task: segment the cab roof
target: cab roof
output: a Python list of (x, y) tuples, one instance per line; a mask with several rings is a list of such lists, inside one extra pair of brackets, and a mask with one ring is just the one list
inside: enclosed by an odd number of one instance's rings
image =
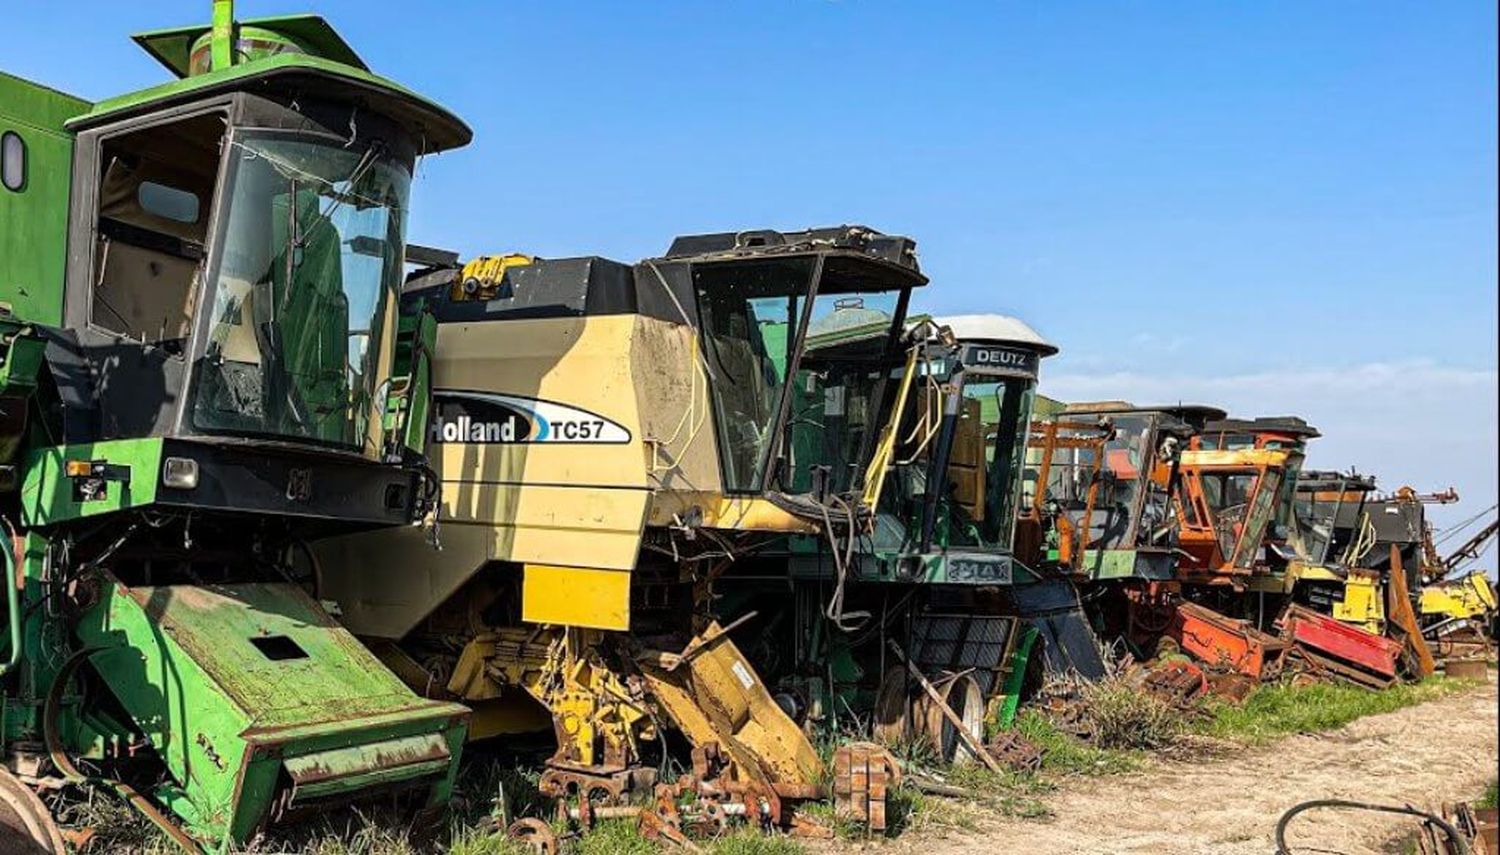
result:
[(106, 99), (66, 123), (69, 130), (77, 131), (134, 115), (227, 92), (290, 91), (350, 99), (392, 118), (413, 134), (422, 153), (433, 153), (463, 146), (472, 139), (472, 131), (460, 118), (439, 104), (369, 70), (366, 64), (323, 19), (313, 14), (237, 21), (239, 27), (264, 29), (283, 35), (308, 52), (286, 52), (245, 60), (224, 68), (186, 77), (192, 44), (210, 29), (205, 24), (139, 33), (133, 39), (174, 74), (176, 79), (142, 90)]
[(980, 341), (1011, 345), (1036, 351), (1043, 356), (1051, 356), (1059, 352), (1059, 348), (1048, 341), (1021, 319), (1001, 314), (970, 314), (935, 318), (933, 322), (951, 329), (958, 341)]
[[(367, 72), (369, 67), (325, 19), (317, 15), (302, 14), (241, 20), (236, 22), (239, 26), (264, 30), (283, 36), (312, 54)], [(190, 72), (190, 56), (193, 45), (212, 29), (209, 24), (200, 24), (142, 32), (132, 35), (132, 40), (179, 78), (187, 78)]]

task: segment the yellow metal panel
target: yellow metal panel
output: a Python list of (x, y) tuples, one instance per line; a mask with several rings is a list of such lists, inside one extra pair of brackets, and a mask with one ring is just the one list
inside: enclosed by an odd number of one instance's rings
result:
[(1351, 570), (1344, 584), (1343, 598), (1333, 605), (1333, 617), (1340, 621), (1357, 625), (1370, 632), (1377, 634), (1383, 633), (1385, 624), (1384, 593), (1377, 574)]
[(817, 533), (820, 527), (812, 522), (791, 514), (765, 499), (750, 497), (727, 497), (718, 494), (676, 491), (670, 492), (662, 491), (655, 496), (650, 508), (649, 523), (654, 526), (670, 526), (678, 519), (685, 519), (695, 511), (701, 514), (702, 525), (711, 528), (753, 531), (800, 533)]
[(527, 564), (524, 573), (522, 604), (522, 617), (526, 622), (552, 624), (610, 630), (629, 630), (629, 573), (616, 570)]
[(715, 740), (749, 775), (771, 784), (804, 785), (821, 781), (825, 771), (817, 752), (800, 728), (782, 711), (748, 661), (717, 624), (713, 625), (689, 647), (698, 651), (672, 671), (644, 660), (637, 661), (659, 704), (695, 746)]
[(1185, 467), (1194, 466), (1206, 468), (1217, 467), (1243, 467), (1264, 465), (1272, 467), (1285, 466), (1294, 456), (1301, 457), (1298, 452), (1286, 449), (1245, 449), (1243, 450), (1206, 450), (1186, 451), (1181, 454), (1180, 465)]
[(490, 532), (484, 528), (443, 524), (439, 531), (442, 550), (436, 549), (426, 527), (393, 527), (318, 541), (312, 547), (317, 559), (319, 597), (340, 604), (340, 622), (358, 636), (391, 639), (401, 639), (443, 602), (491, 558)]
[(633, 374), (641, 429), (652, 485), (663, 490), (686, 490), (721, 492), (717, 437), (712, 420), (712, 406), (704, 360), (695, 331), (688, 326), (636, 315), (632, 355)]
[(583, 318), (488, 321), (440, 324), (436, 349), (435, 386), (439, 389), (488, 392), (534, 398), (585, 410), (616, 423), (630, 433), (631, 441), (617, 444), (527, 443), (436, 443), (428, 447), (443, 481), (468, 483), (475, 492), (491, 483), (566, 484), (646, 488), (648, 484), (632, 364), (639, 356), (635, 354), (635, 315)]
[(1419, 607), (1421, 614), (1448, 618), (1470, 618), (1480, 616), (1496, 610), (1496, 595), (1494, 589), (1481, 570), (1464, 577), (1424, 586), (1420, 594)]
[(544, 733), (552, 729), (552, 720), (548, 711), (529, 695), (517, 690), (502, 697), (476, 702), (464, 701), (473, 710), (469, 722), (468, 738), (470, 742), (503, 735)]
[(606, 489), (534, 484), (472, 484), (445, 482), (443, 486), (443, 529), (471, 526), (486, 528), (492, 540), (490, 559), (507, 561), (631, 570), (635, 565), (650, 495), (646, 490)]

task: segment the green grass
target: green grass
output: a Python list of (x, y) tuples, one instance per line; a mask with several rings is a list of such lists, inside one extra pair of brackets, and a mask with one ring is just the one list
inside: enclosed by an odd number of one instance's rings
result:
[(1044, 714), (1034, 710), (1025, 710), (1018, 716), (1016, 726), (1020, 733), (1044, 750), (1043, 770), (1065, 774), (1097, 776), (1123, 773), (1138, 770), (1142, 765), (1144, 754), (1136, 750), (1101, 748), (1090, 745), (1070, 734), (1060, 730)]
[(996, 772), (980, 764), (969, 764), (949, 769), (946, 782), (979, 793), (985, 808), (1005, 816), (1021, 818), (1039, 818), (1048, 816), (1052, 813), (1041, 797), (1055, 790), (1057, 785), (1045, 778), (1034, 774), (1007, 770)]
[(1492, 779), (1488, 785), (1484, 795), (1477, 806), (1481, 808), (1493, 808), (1500, 807), (1500, 780)]
[(1343, 684), (1319, 683), (1305, 686), (1269, 685), (1256, 688), (1240, 706), (1216, 701), (1209, 704), (1207, 717), (1191, 726), (1193, 731), (1204, 735), (1253, 744), (1260, 744), (1292, 734), (1321, 732), (1336, 729), (1365, 716), (1390, 712), (1462, 691), (1472, 685), (1465, 681), (1432, 678), (1417, 684), (1398, 684), (1380, 692)]
[[(1341, 684), (1269, 685), (1255, 689), (1241, 706), (1211, 700), (1201, 717), (1177, 722), (1109, 689), (1093, 699), (1118, 726), (1114, 745), (1139, 746), (1142, 720), (1153, 729), (1147, 742), (1157, 747), (1179, 730), (1245, 744), (1260, 744), (1294, 734), (1329, 731), (1368, 715), (1389, 712), (1463, 691), (1473, 683), (1437, 678), (1376, 692)], [(495, 802), (504, 801), (506, 818), (546, 815), (547, 802), (538, 794), (535, 768), (487, 763), (466, 767), (458, 781), (448, 827), (424, 838), (415, 838), (403, 817), (347, 814), (251, 843), (244, 851), (252, 854), (298, 852), (308, 855), (427, 855), (441, 851), (461, 855), (524, 855), (524, 850), (501, 832), (487, 830)], [(1046, 752), (1041, 773), (992, 772), (978, 764), (942, 769), (943, 782), (978, 793), (978, 799), (955, 799), (923, 793), (907, 782), (889, 794), (887, 838), (928, 828), (973, 829), (986, 813), (1024, 818), (1048, 816), (1045, 798), (1061, 776), (1099, 776), (1133, 772), (1143, 767), (1150, 753), (1137, 747), (1100, 747), (1060, 730), (1039, 710), (1023, 710), (1015, 727)], [(69, 826), (94, 828), (96, 836), (90, 851), (166, 855), (176, 851), (167, 839), (132, 809), (107, 793), (97, 792), (65, 805), (61, 819)], [(564, 844), (575, 855), (655, 855), (662, 849), (639, 834), (633, 819), (606, 822)], [(706, 851), (719, 855), (794, 855), (805, 851), (798, 841), (741, 827), (717, 841), (697, 841)], [(802, 810), (847, 841), (867, 838), (863, 828), (835, 817), (830, 803), (807, 804)], [(928, 769), (936, 767), (930, 752), (903, 745), (895, 751), (906, 762)], [(1490, 780), (1480, 805), (1496, 806), (1500, 781)], [(820, 741), (819, 749), (830, 756), (837, 738)]]
[(746, 829), (724, 837), (714, 842), (707, 850), (714, 855), (801, 855), (807, 851), (801, 844), (787, 837), (778, 835), (766, 835), (754, 830)]
[(65, 802), (57, 816), (59, 823), (65, 827), (93, 829), (94, 835), (89, 849), (94, 852), (126, 852), (141, 855), (176, 855), (180, 850), (161, 832), (132, 807), (119, 798), (107, 792), (92, 789), (81, 800)]
[(611, 820), (601, 822), (588, 832), (577, 839), (571, 851), (577, 855), (657, 855), (659, 848), (639, 832), (636, 822), (632, 820)]

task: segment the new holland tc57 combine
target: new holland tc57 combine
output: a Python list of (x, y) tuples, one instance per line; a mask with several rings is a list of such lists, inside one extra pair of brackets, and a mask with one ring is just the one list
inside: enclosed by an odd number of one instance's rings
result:
[(20, 789), (104, 781), (141, 806), (183, 843), (243, 840), (276, 817), (376, 793), (410, 789), (421, 803), (440, 804), (451, 787), (468, 715), (465, 707), (416, 696), (306, 593), (300, 573), (313, 541), (333, 534), (406, 525), (424, 513), (432, 485), (421, 464), (427, 399), (421, 327), (397, 315), (409, 190), (415, 159), (467, 143), (471, 132), (451, 113), (372, 72), (320, 18), (303, 16), (235, 22), (228, 2), (216, 2), (212, 24), (146, 33), (134, 38), (175, 77), (161, 85), (94, 104), (0, 73), (0, 458), (0, 504), (6, 584), (0, 652), (0, 836), (23, 832), (61, 852), (39, 803)]
[[(664, 256), (629, 265), (594, 257), (563, 259), (498, 256), (432, 270), (407, 284), (407, 302), (427, 305), (437, 320), (432, 454), (442, 485), (438, 513), (426, 530), (389, 529), (330, 539), (317, 545), (320, 595), (340, 603), (343, 621), (415, 688), (474, 707), (474, 736), (532, 730), (550, 720), (558, 746), (542, 779), (543, 790), (588, 810), (589, 801), (617, 801), (652, 781), (651, 744), (663, 726), (675, 726), (698, 748), (698, 784), (763, 820), (787, 820), (786, 802), (818, 793), (824, 769), (795, 718), (872, 698), (880, 676), (865, 642), (854, 645), (872, 679), (864, 687), (808, 678), (813, 663), (847, 659), (852, 650), (833, 636), (883, 637), (850, 626), (868, 598), (924, 591), (912, 604), (935, 605), (926, 592), (940, 589), (960, 598), (950, 606), (973, 611), (961, 598), (1033, 578), (1009, 549), (1038, 356), (1052, 350), (1027, 330), (965, 343), (925, 320), (909, 331), (905, 310), (912, 290), (924, 284), (911, 240), (848, 225), (797, 233), (758, 231), (680, 237)], [(774, 695), (755, 672), (763, 667), (775, 675)], [(988, 653), (998, 660), (1008, 637), (1001, 633)], [(748, 657), (730, 639), (731, 631), (750, 644)]]

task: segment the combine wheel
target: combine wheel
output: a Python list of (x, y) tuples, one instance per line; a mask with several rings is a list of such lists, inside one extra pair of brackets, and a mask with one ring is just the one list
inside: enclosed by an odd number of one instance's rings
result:
[(7, 770), (0, 768), (0, 852), (11, 855), (66, 855), (66, 849), (59, 830), (46, 808), (35, 793)]
[(532, 852), (541, 855), (556, 855), (559, 851), (559, 842), (557, 836), (548, 824), (538, 818), (523, 818), (512, 823), (507, 830), (507, 837), (517, 842)]
[[(944, 715), (936, 700), (924, 694), (916, 699), (913, 712), (926, 742), (935, 750), (942, 761), (957, 764), (977, 762), (977, 758), (958, 734), (958, 728)], [(955, 675), (949, 675), (934, 681), (937, 692), (947, 706), (955, 713), (975, 743), (982, 742), (985, 710), (982, 693), (977, 682), (967, 672)]]
[(892, 667), (885, 672), (878, 688), (874, 711), (873, 734), (877, 742), (890, 747), (900, 746), (910, 740), (912, 727), (908, 694), (908, 677), (905, 667)]

